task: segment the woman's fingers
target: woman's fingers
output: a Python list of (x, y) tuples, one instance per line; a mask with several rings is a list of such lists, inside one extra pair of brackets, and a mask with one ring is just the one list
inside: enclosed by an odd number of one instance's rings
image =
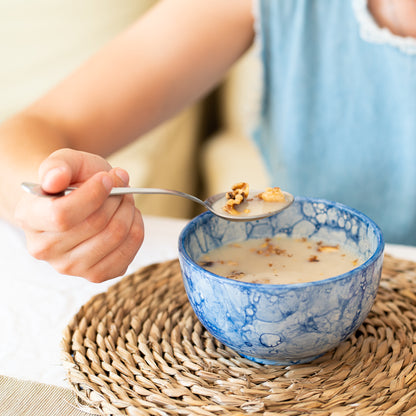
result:
[(123, 203), (106, 228), (100, 233), (81, 243), (69, 252), (57, 259), (51, 262), (52, 266), (59, 272), (64, 274), (81, 276), (93, 282), (101, 282), (119, 276), (124, 273), (136, 254), (143, 241), (144, 233), (142, 218), (139, 212), (134, 206), (129, 203)]
[(42, 162), (39, 168), (39, 175), (43, 189), (50, 193), (57, 193), (62, 191), (71, 184), (83, 183), (96, 173), (102, 171), (111, 171), (111, 165), (104, 159), (96, 155), (71, 149), (61, 149), (54, 152)]
[(132, 262), (137, 252), (143, 243), (144, 235), (144, 227), (142, 217), (139, 211), (136, 208), (135, 213), (135, 218), (127, 238), (126, 239), (121, 246), (111, 252), (94, 265), (87, 270), (86, 277), (87, 279), (93, 282), (99, 282), (119, 276), (125, 273), (129, 264)]
[(81, 276), (95, 282), (99, 282), (123, 274), (142, 244), (144, 232), (141, 216), (134, 203), (134, 198), (130, 195), (108, 197), (108, 190), (105, 186), (102, 193), (103, 180), (109, 178), (113, 186), (127, 186), (129, 178), (127, 172), (118, 168), (105, 172), (101, 172), (95, 175), (70, 194), (66, 196), (53, 199), (41, 198), (35, 198), (32, 209), (38, 222), (31, 221), (31, 225), (39, 227), (26, 230), (28, 251), (36, 258), (47, 261), (59, 272), (64, 274)]
[(80, 188), (63, 197), (52, 198), (46, 197), (32, 197), (22, 199), (17, 206), (15, 216), (17, 220), (23, 228), (37, 231), (64, 232), (74, 227), (82, 222), (100, 208), (108, 198), (109, 193), (113, 186), (113, 180), (110, 174), (106, 172), (99, 172), (80, 186)]
[[(110, 221), (123, 202), (125, 205), (128, 200), (130, 205), (134, 208), (134, 200), (131, 195), (125, 198), (113, 196), (106, 198), (105, 203), (84, 220), (78, 224), (70, 228), (65, 234), (61, 233), (57, 230), (49, 232), (37, 232), (33, 233), (33, 245), (31, 235), (28, 236), (28, 247), (33, 256), (39, 259), (44, 260), (59, 256), (62, 253), (68, 252), (82, 242), (87, 240), (101, 232), (107, 227)], [(113, 178), (113, 182), (118, 186), (124, 186), (128, 185), (129, 177), (127, 172), (118, 168), (109, 172)], [(127, 214), (122, 220), (127, 221), (129, 217)]]
[(37, 231), (27, 232), (27, 246), (30, 253), (36, 258), (42, 260), (47, 260), (59, 257), (64, 253), (68, 253), (78, 245), (83, 242), (91, 238), (104, 230), (108, 225), (114, 214), (119, 207), (123, 200), (121, 197), (109, 197), (107, 202), (83, 221), (70, 229), (63, 231), (56, 230), (52, 231)]
[(62, 149), (54, 153), (43, 162), (39, 170), (42, 186), (47, 192), (60, 192), (70, 185), (76, 184), (78, 188), (66, 196), (53, 198), (24, 195), (16, 208), (16, 217), (26, 234), (28, 250), (36, 258), (47, 261), (60, 273), (81, 276), (95, 282), (101, 281), (123, 274), (142, 244), (144, 234), (141, 213), (136, 209), (132, 195), (108, 197), (113, 186), (128, 186), (129, 178), (128, 173), (121, 168), (112, 169), (108, 162), (98, 156), (68, 149)]

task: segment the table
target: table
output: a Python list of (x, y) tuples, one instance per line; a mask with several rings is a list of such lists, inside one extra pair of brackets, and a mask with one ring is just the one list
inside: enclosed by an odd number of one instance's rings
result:
[[(65, 373), (60, 363), (60, 344), (62, 332), (72, 317), (94, 295), (107, 290), (109, 286), (117, 282), (120, 278), (99, 284), (92, 283), (80, 278), (60, 275), (46, 263), (34, 259), (26, 251), (23, 232), (0, 220), (1, 277), (0, 282), (0, 375), (13, 377), (23, 380), (31, 380), (62, 387), (70, 387), (65, 378)], [(177, 238), (187, 220), (170, 218), (145, 216), (144, 220), (146, 233), (145, 242), (127, 271), (127, 275), (145, 265), (172, 259), (177, 257)], [(393, 245), (386, 244), (386, 252), (398, 257), (416, 261), (416, 247)]]
[[(0, 220), (0, 247), (1, 251), (0, 266), (1, 273), (0, 290), (0, 375), (14, 377), (19, 379), (37, 381), (63, 387), (68, 387), (63, 369), (60, 364), (60, 343), (64, 329), (73, 315), (93, 296), (106, 290), (120, 278), (98, 284), (92, 283), (80, 278), (60, 275), (49, 264), (34, 259), (26, 252), (24, 234), (20, 230)], [(179, 234), (187, 220), (158, 217), (144, 217), (146, 237), (144, 243), (126, 273), (130, 273), (141, 267), (152, 263), (165, 261), (177, 257), (177, 241)]]

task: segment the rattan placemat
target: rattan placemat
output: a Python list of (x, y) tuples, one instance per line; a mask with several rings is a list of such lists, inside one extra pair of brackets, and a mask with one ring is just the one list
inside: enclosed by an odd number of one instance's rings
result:
[(97, 414), (132, 415), (279, 415), (301, 415), (308, 414), (331, 415), (416, 415), (416, 263), (386, 256), (380, 289), (374, 306), (367, 319), (354, 335), (335, 349), (309, 364), (290, 366), (265, 366), (244, 359), (214, 339), (200, 324), (187, 301), (177, 260), (152, 265), (124, 278), (105, 293), (96, 296), (83, 306), (67, 327), (63, 338), (63, 363), (67, 370), (68, 378), (80, 401)]

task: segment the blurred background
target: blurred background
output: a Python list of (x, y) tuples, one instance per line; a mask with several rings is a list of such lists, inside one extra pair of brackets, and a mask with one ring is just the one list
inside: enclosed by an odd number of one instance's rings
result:
[[(269, 184), (267, 175), (256, 149), (246, 134), (255, 122), (261, 95), (261, 72), (253, 50), (248, 52), (226, 76), (223, 81), (210, 95), (116, 153), (109, 157), (110, 164), (128, 169), (131, 177), (131, 186), (175, 189), (196, 195), (204, 199), (208, 196), (229, 189), (235, 182), (246, 181), (254, 188), (263, 188)], [(0, 28), (2, 40), (0, 44), (0, 120), (5, 119), (27, 105), (72, 71), (97, 50), (155, 4), (159, 0), (59, 0), (0, 1)], [(200, 208), (192, 202), (175, 196), (136, 196), (137, 205), (143, 214), (184, 218), (189, 218), (200, 212)], [(113, 75), (122, 77), (122, 73)]]

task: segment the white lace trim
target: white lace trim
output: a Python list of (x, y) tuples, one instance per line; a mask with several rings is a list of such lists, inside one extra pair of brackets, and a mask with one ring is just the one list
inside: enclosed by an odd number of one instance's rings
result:
[(360, 26), (360, 35), (363, 40), (373, 43), (382, 44), (388, 44), (397, 48), (408, 55), (416, 54), (416, 39), (412, 37), (404, 37), (393, 34), (389, 29), (379, 27), (375, 20), (368, 9), (367, 4), (367, 0), (352, 0), (353, 8), (356, 18)]
[[(243, 129), (247, 135), (251, 137), (254, 131), (258, 128), (261, 116), (262, 103), (264, 92), (264, 70), (261, 56), (262, 50), (261, 20), (260, 5), (260, 0), (253, 0), (253, 6), (252, 11), (254, 19), (254, 27), (255, 35), (254, 42), (251, 53), (255, 65), (253, 77), (250, 81), (252, 82), (252, 94), (247, 105), (246, 117), (243, 121)], [(363, 40), (373, 43), (382, 44), (388, 44), (397, 48), (403, 52), (410, 55), (416, 54), (416, 39), (412, 37), (405, 37), (394, 35), (388, 28), (380, 28), (367, 8), (367, 0), (351, 0), (353, 5), (354, 13), (360, 26), (360, 35)]]

